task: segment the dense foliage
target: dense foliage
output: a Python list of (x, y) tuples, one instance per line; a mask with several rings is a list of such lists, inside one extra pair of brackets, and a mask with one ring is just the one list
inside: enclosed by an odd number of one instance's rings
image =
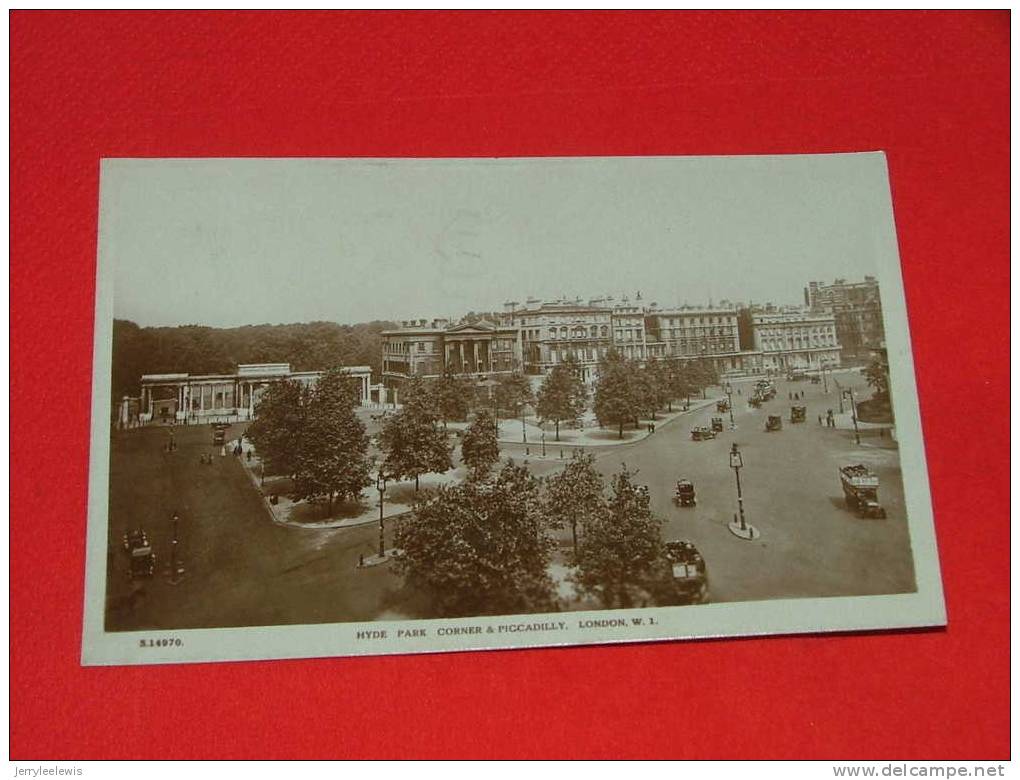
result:
[(256, 417), (246, 431), (246, 436), (255, 446), (268, 472), (287, 476), (292, 479), (292, 499), (323, 503), (328, 515), (337, 496), (356, 499), (363, 488), (371, 483), (368, 449), (369, 442), (364, 425), (353, 412), (359, 396), (352, 380), (339, 371), (330, 370), (311, 386), (292, 381), (280, 381), (268, 387), (256, 405)]
[(438, 425), (439, 420), (434, 405), (434, 400), (425, 381), (415, 376), (407, 385), (403, 397), (403, 406), (397, 414), (388, 417), (379, 436), (380, 447), (385, 453), (383, 471), (388, 477), (396, 479), (415, 479), (415, 488), (417, 492), (420, 474), (431, 473), (443, 473), (453, 468), (447, 432)]
[(638, 384), (638, 366), (632, 361), (628, 360), (615, 350), (610, 350), (599, 366), (599, 378), (597, 383), (593, 406), (593, 410), (600, 425), (618, 427), (619, 437), (623, 438), (623, 424), (635, 421), (642, 407), (642, 401)]
[(604, 487), (602, 476), (595, 468), (595, 460), (593, 454), (576, 451), (563, 470), (546, 479), (544, 509), (549, 527), (557, 529), (569, 526), (572, 534), (573, 550), (576, 557), (578, 546), (578, 527), (605, 510)]
[(263, 324), (233, 328), (217, 328), (195, 325), (172, 327), (140, 327), (131, 321), (115, 320), (113, 330), (112, 389), (114, 398), (138, 395), (141, 374), (164, 373), (214, 374), (233, 372), (239, 363), (288, 362), (294, 371), (330, 369), (339, 366), (368, 365), (378, 378), (381, 370), (381, 331), (393, 327), (393, 323), (380, 321), (350, 325), (326, 322), (274, 325)]
[(427, 593), (437, 614), (444, 617), (490, 614), (513, 614), (552, 610), (556, 608), (554, 584), (547, 571), (553, 544), (543, 521), (538, 481), (524, 468), (510, 462), (490, 481), (470, 480), (457, 486), (443, 487), (416, 506), (412, 516), (401, 523), (396, 536), (396, 545), (401, 551), (395, 567), (410, 588)]
[(661, 519), (651, 512), (647, 487), (634, 483), (634, 474), (625, 468), (612, 478), (612, 493), (603, 510), (589, 513), (583, 517), (582, 533), (575, 559), (577, 568), (574, 577), (580, 591), (598, 599), (605, 608), (625, 608), (654, 600), (664, 576), (664, 549), (661, 537)]
[(587, 390), (580, 376), (580, 367), (572, 358), (558, 364), (545, 377), (537, 395), (537, 413), (540, 419), (555, 422), (556, 440), (559, 441), (560, 423), (577, 424), (586, 407)]
[(478, 412), (474, 420), (464, 432), (462, 442), (462, 458), (473, 479), (483, 479), (487, 477), (493, 465), (499, 461), (498, 433), (495, 421), (489, 413), (483, 410)]
[(316, 382), (310, 393), (297, 450), (296, 466), (293, 478), (293, 499), (325, 503), (327, 515), (331, 512), (335, 497), (357, 499), (363, 489), (372, 483), (370, 472), (372, 464), (367, 454), (369, 441), (364, 424), (354, 413), (359, 397), (353, 381), (337, 370), (330, 370)]

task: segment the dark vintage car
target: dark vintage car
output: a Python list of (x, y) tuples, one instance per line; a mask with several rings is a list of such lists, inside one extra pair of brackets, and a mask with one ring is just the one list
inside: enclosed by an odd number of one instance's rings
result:
[(155, 570), (156, 558), (146, 533), (143, 529), (137, 529), (124, 534), (123, 539), (123, 546), (128, 556), (128, 574), (131, 579), (153, 577)]
[(227, 425), (221, 423), (214, 425), (213, 433), (213, 444), (218, 446), (225, 444), (226, 434), (228, 429)]
[(782, 429), (782, 419), (780, 415), (768, 415), (765, 426), (765, 431), (770, 432), (778, 431)]
[(803, 423), (806, 419), (806, 406), (792, 406), (790, 414), (790, 423)]
[(685, 507), (692, 507), (696, 505), (696, 494), (694, 484), (690, 481), (685, 479), (681, 479), (677, 481), (675, 490), (674, 501), (678, 506)]
[(684, 604), (699, 603), (706, 599), (708, 591), (707, 569), (703, 556), (692, 542), (684, 540), (672, 540), (665, 543), (667, 559), (671, 567), (675, 592), (679, 602)]
[(709, 427), (701, 426), (697, 426), (691, 429), (691, 439), (694, 441), (701, 441), (716, 438), (716, 432)]
[(713, 417), (711, 420), (711, 425), (712, 431), (717, 433), (724, 431), (724, 425), (722, 417)]

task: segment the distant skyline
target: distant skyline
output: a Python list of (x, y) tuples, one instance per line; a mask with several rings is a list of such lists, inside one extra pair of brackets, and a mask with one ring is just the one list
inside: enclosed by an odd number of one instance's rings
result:
[(459, 317), (468, 312), (501, 311), (506, 300), (627, 297), (665, 308), (729, 300), (800, 304), (809, 281), (857, 280), (876, 273), (874, 227), (887, 217), (887, 203), (876, 192), (876, 155), (820, 155), (777, 157), (504, 159), (498, 160), (106, 160), (102, 178), (100, 251), (114, 274), (114, 316), (146, 326), (197, 324), (224, 327), (326, 320), (341, 323)]

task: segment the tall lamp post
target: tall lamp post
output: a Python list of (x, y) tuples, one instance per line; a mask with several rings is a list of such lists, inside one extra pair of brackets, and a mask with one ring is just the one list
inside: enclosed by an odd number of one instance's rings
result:
[(387, 479), (380, 468), (377, 477), (377, 489), (379, 493), (379, 551), (378, 555), (381, 560), (385, 557), (385, 542), (384, 535), (385, 531), (384, 520), (384, 498), (387, 485)]
[(754, 526), (746, 522), (740, 478), (740, 470), (743, 466), (742, 456), (735, 442), (729, 454), (731, 468), (733, 468), (735, 474), (738, 504), (739, 518), (735, 516), (734, 521), (729, 524), (729, 530), (740, 539), (751, 541), (759, 537), (760, 533)]
[(860, 446), (860, 437), (858, 424), (858, 420), (856, 412), (856, 406), (852, 388), (849, 388), (843, 392), (849, 396), (853, 424), (854, 426), (856, 444)]
[(728, 403), (730, 423), (730, 429), (732, 430), (736, 429), (733, 412), (732, 393), (732, 386), (729, 382), (726, 387), (726, 394), (728, 398)]
[(828, 359), (823, 359), (821, 366), (821, 371), (823, 383), (823, 391), (827, 396), (828, 392), (827, 379), (826, 374), (826, 370), (828, 366)]
[(175, 510), (171, 519), (172, 533), (170, 559), (170, 567), (169, 580), (170, 584), (175, 585), (179, 583), (184, 573), (184, 568), (178, 558), (178, 547), (179, 541), (178, 537), (179, 521), (179, 515)]

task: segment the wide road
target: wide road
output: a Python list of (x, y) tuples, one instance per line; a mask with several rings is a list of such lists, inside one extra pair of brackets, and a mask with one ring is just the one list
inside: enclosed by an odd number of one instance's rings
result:
[[(777, 397), (756, 410), (746, 406), (754, 384), (734, 384), (734, 431), (729, 430), (729, 415), (708, 409), (675, 419), (642, 442), (597, 454), (598, 467), (607, 477), (624, 465), (639, 471), (638, 481), (649, 486), (653, 509), (664, 518), (663, 538), (692, 540), (704, 554), (709, 571), (711, 601), (734, 601), (796, 597), (900, 593), (915, 590), (912, 558), (904, 508), (901, 472), (895, 442), (871, 432), (856, 446), (852, 432), (828, 428), (818, 423), (818, 415), (839, 407), (838, 395), (830, 380), (829, 393), (807, 381), (777, 381)], [(837, 468), (850, 463), (867, 463), (880, 477), (879, 499), (888, 512), (887, 520), (861, 519), (845, 507)], [(743, 456), (741, 479), (747, 520), (761, 532), (760, 538), (750, 542), (737, 538), (727, 529), (737, 510), (735, 474), (729, 465), (729, 450), (736, 441)], [(672, 502), (673, 486), (681, 476), (695, 482), (697, 507), (680, 509)], [(692, 442), (689, 430), (695, 425), (709, 425), (713, 416), (723, 416), (727, 429), (714, 440)], [(866, 397), (870, 395), (860, 374), (840, 371), (835, 380)], [(807, 422), (790, 425), (789, 414), (792, 403), (807, 406)], [(782, 431), (764, 432), (767, 414), (783, 414)], [(788, 401), (788, 392), (802, 393), (804, 401)]]
[[(212, 446), (211, 426), (177, 427), (177, 450), (167, 453), (168, 428), (150, 427), (115, 434), (112, 444), (107, 609), (107, 630), (249, 626), (367, 620), (403, 614), (400, 609), (413, 609), (406, 594), (387, 566), (358, 569), (359, 556), (370, 556), (378, 547), (377, 525), (341, 530), (308, 530), (282, 527), (272, 523), (259, 494), (237, 459)], [(120, 545), (123, 532), (136, 527), (145, 527), (158, 558), (155, 578), (132, 581), (127, 577), (127, 558)], [(180, 514), (179, 546), (186, 573), (180, 584), (170, 584), (168, 567), (172, 535), (170, 517), (175, 510)], [(201, 463), (202, 454), (213, 454), (212, 465)], [(234, 426), (227, 437), (236, 437), (243, 426)]]

